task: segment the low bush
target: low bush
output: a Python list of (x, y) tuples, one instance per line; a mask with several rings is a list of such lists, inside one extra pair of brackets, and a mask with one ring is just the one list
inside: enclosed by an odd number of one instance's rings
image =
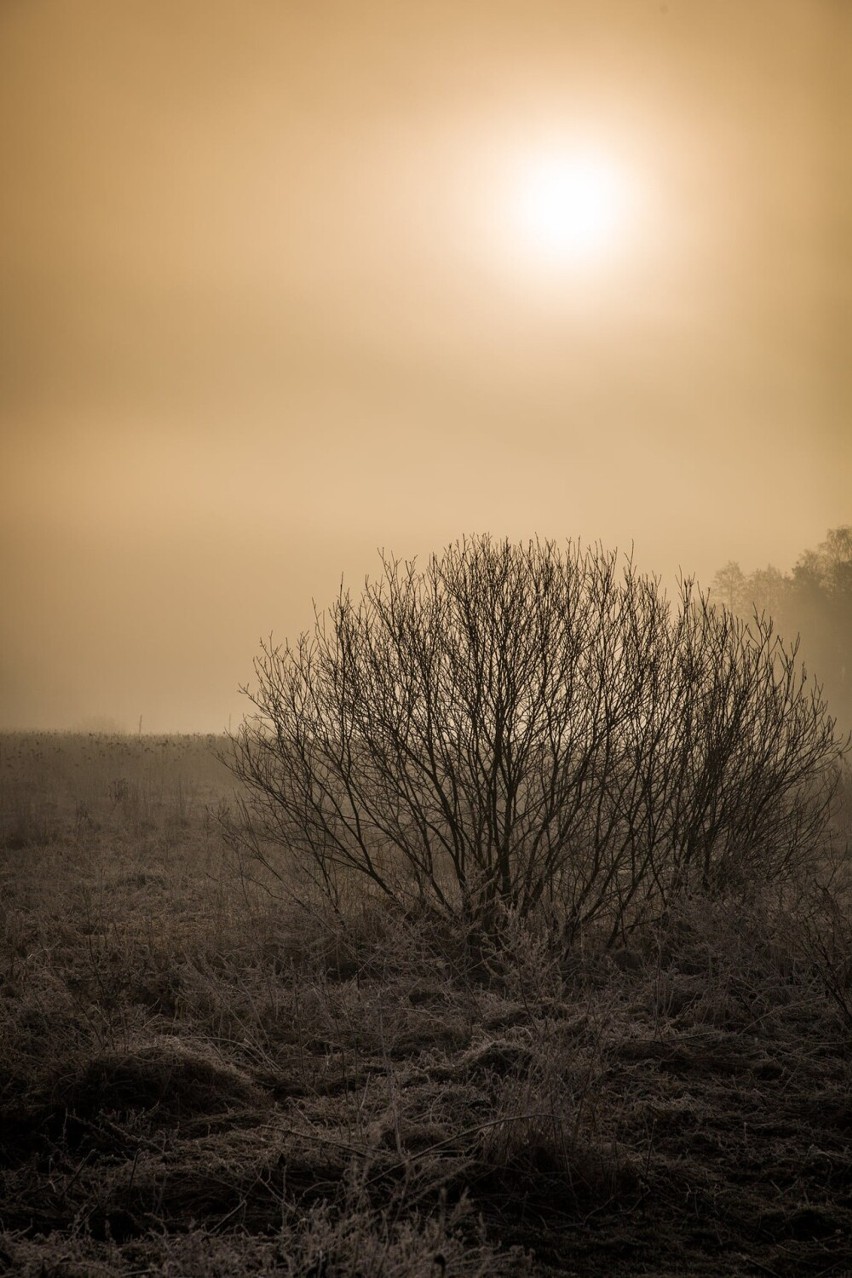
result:
[(478, 538), (450, 546), (422, 569), (388, 559), (358, 601), (345, 591), (294, 647), (264, 645), (250, 697), (256, 710), (232, 737), (230, 763), (244, 794), (227, 823), (229, 838), (247, 863), (305, 900), (311, 888), (340, 910), (354, 885), (409, 912), (428, 910), (492, 930), (502, 911), (549, 916), (569, 941), (594, 925), (615, 940), (685, 891), (721, 894), (788, 878), (820, 853), (828, 837), (845, 748), (818, 688), (762, 616), (747, 625), (685, 582), (671, 604), (656, 581), (603, 550), (534, 542), (524, 546)]

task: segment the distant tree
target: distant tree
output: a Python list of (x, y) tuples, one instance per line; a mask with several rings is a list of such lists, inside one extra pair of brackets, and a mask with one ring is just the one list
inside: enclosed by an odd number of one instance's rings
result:
[(749, 606), (747, 580), (739, 564), (734, 561), (730, 561), (714, 575), (711, 585), (711, 593), (720, 598), (727, 608), (739, 616)]
[(710, 594), (747, 621), (755, 611), (771, 617), (777, 629), (790, 641), (801, 635), (803, 660), (824, 685), (831, 710), (847, 728), (852, 726), (852, 558), (852, 525), (829, 530), (825, 540), (815, 549), (803, 552), (791, 573), (786, 575), (771, 565), (745, 576), (738, 564), (731, 561), (714, 576)]
[(777, 621), (783, 614), (789, 594), (790, 580), (771, 564), (764, 569), (758, 569), (747, 575), (736, 561), (730, 561), (716, 573), (711, 582), (710, 595), (721, 602), (739, 617), (749, 619), (754, 612), (767, 614)]
[(336, 903), (352, 881), (408, 909), (424, 906), (482, 924), (508, 908), (523, 916), (544, 909), (571, 933), (596, 920), (616, 935), (687, 886), (714, 892), (786, 874), (819, 849), (829, 817), (842, 750), (817, 689), (804, 683), (794, 655), (761, 620), (750, 630), (727, 609), (716, 609), (687, 581), (671, 605), (657, 584), (611, 552), (536, 542), (521, 546), (482, 537), (455, 543), (421, 569), (387, 558), (358, 601), (345, 590), (294, 647), (263, 645), (250, 698), (256, 710), (232, 737), (231, 766), (246, 790), (230, 836), (293, 890), (307, 878)]
[(750, 608), (771, 617), (780, 625), (785, 614), (789, 591), (789, 579), (771, 564), (764, 569), (757, 569), (749, 575), (746, 581), (746, 593)]
[(792, 576), (792, 609), (797, 619), (809, 659), (825, 683), (831, 704), (846, 724), (852, 724), (852, 594), (852, 525), (829, 530), (825, 540), (814, 550), (804, 552), (795, 566)]

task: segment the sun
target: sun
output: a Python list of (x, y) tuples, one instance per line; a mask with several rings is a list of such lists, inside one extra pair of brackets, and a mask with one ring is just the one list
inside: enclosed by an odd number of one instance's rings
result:
[(570, 152), (555, 151), (527, 158), (519, 167), (514, 183), (514, 234), (526, 251), (551, 264), (563, 262), (581, 265), (601, 261), (616, 250), (625, 231), (629, 200), (625, 176), (613, 160), (593, 150)]

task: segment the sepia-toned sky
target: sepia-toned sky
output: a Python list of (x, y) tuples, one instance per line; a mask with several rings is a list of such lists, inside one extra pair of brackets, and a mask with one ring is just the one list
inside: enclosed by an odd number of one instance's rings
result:
[[(239, 696), (261, 636), (294, 637), (335, 594), (342, 574), (357, 589), (383, 547), (406, 559), (468, 533), (584, 539), (634, 549), (640, 565), (671, 578), (679, 567), (707, 582), (726, 560), (785, 568), (852, 512), (852, 3), (842, 0), (21, 0), (0, 0), (0, 727), (88, 727), (112, 722), (136, 731), (218, 730), (247, 709)], [(593, 246), (549, 240), (523, 213), (541, 165), (570, 163), (590, 155), (613, 179), (608, 230)]]

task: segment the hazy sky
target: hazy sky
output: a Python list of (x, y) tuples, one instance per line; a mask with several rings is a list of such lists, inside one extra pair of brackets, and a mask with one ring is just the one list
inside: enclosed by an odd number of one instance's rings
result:
[[(247, 0), (0, 0), (0, 507), (3, 587), (0, 614), (0, 727), (65, 727), (108, 717), (135, 730), (216, 730), (246, 709), (239, 695), (262, 635), (295, 636), (335, 594), (342, 572), (355, 588), (377, 565), (378, 546), (410, 558), (471, 532), (635, 543), (640, 565), (669, 575), (679, 566), (707, 581), (726, 560), (784, 568), (852, 515), (852, 10), (850, 0)], [(566, 230), (565, 189), (590, 202), (591, 225)]]

